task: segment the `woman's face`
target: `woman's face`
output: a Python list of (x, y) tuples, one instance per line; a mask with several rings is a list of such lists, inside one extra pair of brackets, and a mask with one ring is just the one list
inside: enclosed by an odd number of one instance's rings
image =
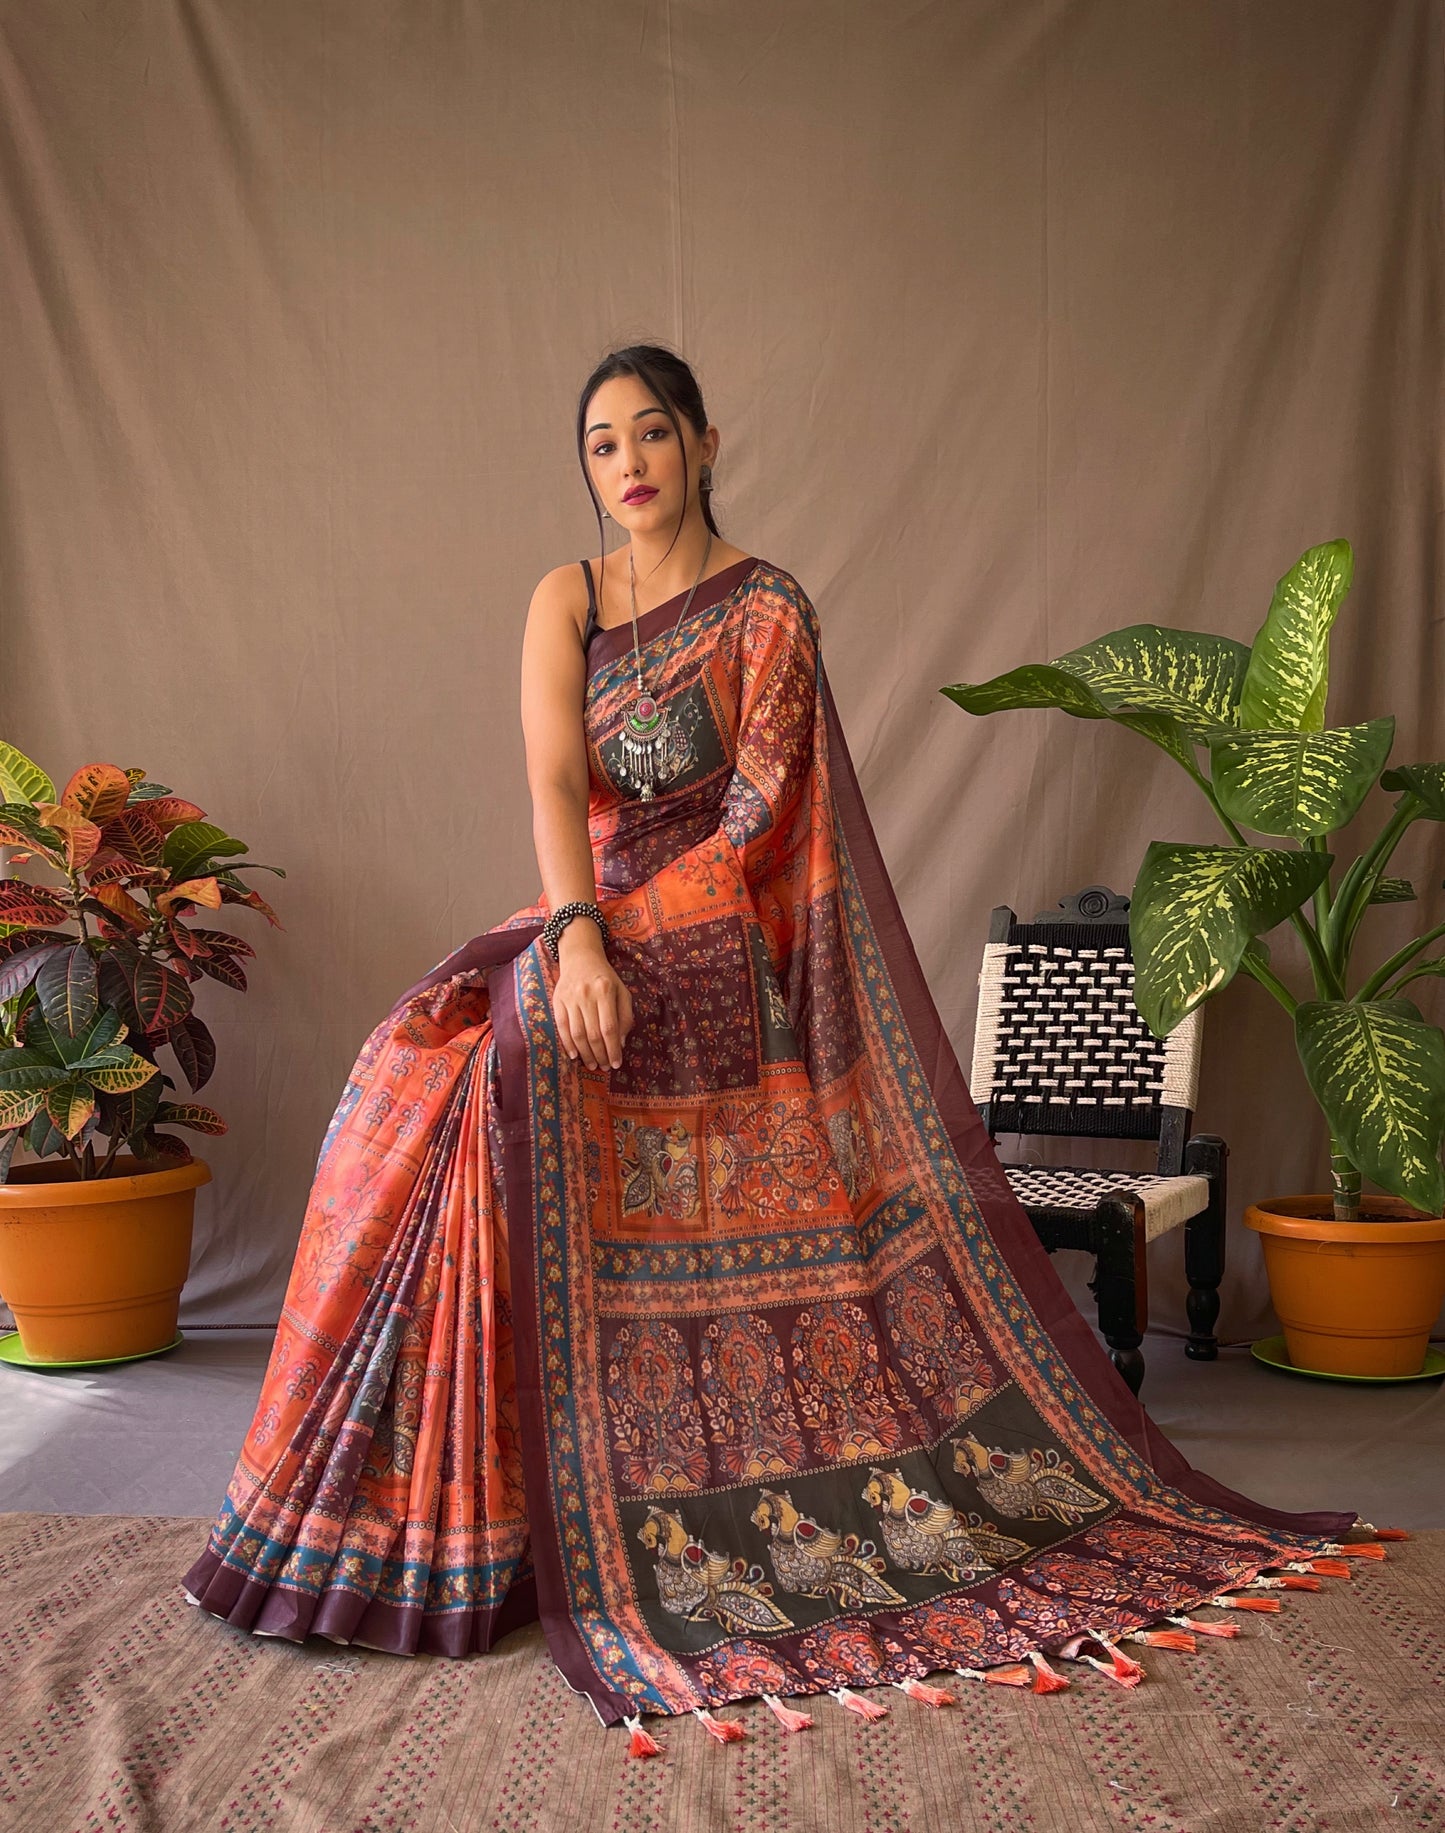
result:
[[(645, 531), (676, 528), (683, 508), (684, 450), (666, 412), (637, 376), (619, 376), (602, 383), (593, 394), (585, 413), (585, 444), (593, 485), (601, 504), (624, 529)], [(713, 461), (717, 442), (716, 429), (710, 426), (700, 440), (685, 417), (678, 416), (685, 444), (689, 509), (697, 505), (700, 464)], [(628, 501), (628, 492), (644, 492)]]

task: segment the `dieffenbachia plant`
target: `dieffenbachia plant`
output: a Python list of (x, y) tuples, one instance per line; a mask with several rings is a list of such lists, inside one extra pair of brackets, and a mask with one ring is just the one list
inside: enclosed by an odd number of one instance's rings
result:
[(248, 983), (239, 959), (255, 953), (243, 937), (193, 925), (193, 912), (232, 903), (258, 909), (278, 928), (274, 911), (238, 874), (247, 868), (283, 872), (236, 859), (248, 846), (205, 819), (205, 811), (136, 770), (103, 763), (79, 768), (59, 794), (47, 773), (14, 747), (0, 742), (0, 845), (13, 851), (10, 865), (45, 867), (57, 881), (0, 878), (0, 1183), (5, 1182), (20, 1139), (38, 1157), (65, 1157), (82, 1179), (110, 1175), (122, 1146), (147, 1165), (177, 1164), (191, 1158), (183, 1139), (157, 1128), (174, 1124), (212, 1135), (226, 1132), (226, 1122), (208, 1105), (163, 1098), (176, 1083), (160, 1069), (157, 1052), (168, 1047), (193, 1093), (209, 1079), (216, 1059), (213, 1037), (193, 1008), (192, 983), (204, 974), (242, 992)]
[[(1415, 900), (1413, 885), (1386, 872), (1400, 840), (1416, 822), (1445, 822), (1445, 763), (1386, 767), (1396, 723), (1388, 716), (1341, 728), (1325, 727), (1330, 632), (1354, 570), (1350, 544), (1340, 539), (1309, 549), (1280, 580), (1252, 647), (1221, 636), (1144, 624), (1125, 627), (1046, 663), (1025, 665), (981, 684), (947, 686), (940, 691), (974, 715), (1027, 707), (1054, 707), (1080, 718), (1107, 719), (1138, 732), (1169, 755), (1194, 779), (1229, 836), (1224, 845), (1149, 844), (1133, 890), (1129, 915), (1138, 1008), (1161, 1038), (1242, 970), (1264, 986), (1292, 1018), (1303, 1069), (1330, 1129), (1335, 1218), (1359, 1220), (1361, 1176), (1433, 1216), (1445, 1205), (1440, 1143), (1445, 1132), (1445, 1036), (1404, 993), (1413, 981), (1445, 976), (1445, 955), (1426, 953), (1445, 936), (1445, 923), (1427, 930), (1356, 980), (1350, 970), (1361, 922), (1371, 905)], [(1376, 839), (1337, 874), (1328, 838), (1353, 818), (1376, 783), (1398, 798)], [(1287, 919), (1302, 940), (1313, 980), (1313, 996), (1299, 1000), (1273, 969), (1262, 936)]]

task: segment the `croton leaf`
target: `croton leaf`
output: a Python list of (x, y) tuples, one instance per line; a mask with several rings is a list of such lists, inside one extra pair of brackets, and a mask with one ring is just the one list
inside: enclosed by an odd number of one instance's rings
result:
[[(146, 801), (146, 811), (152, 820), (167, 833), (183, 823), (201, 821), (205, 819), (205, 811), (197, 805), (183, 798), (166, 793)], [(142, 800), (139, 793), (132, 790), (132, 801)]]
[(46, 1091), (67, 1078), (68, 1071), (64, 1068), (40, 1059), (38, 1053), (24, 1049), (14, 1049), (0, 1052), (0, 1090), (12, 1092)]
[(203, 973), (223, 984), (241, 992), (247, 991), (248, 982), (245, 972), (232, 956), (218, 952), (196, 957), (195, 966)]
[(193, 1011), (170, 1031), (167, 1039), (192, 1091), (198, 1090), (211, 1078), (216, 1060), (216, 1049), (214, 1039), (202, 1020)]
[(283, 928), (273, 908), (256, 892), (237, 887), (222, 880), (222, 897), (224, 903), (242, 905), (259, 910), (273, 927)]
[(0, 803), (0, 843), (16, 846), (42, 847), (51, 857), (63, 854), (63, 844), (60, 835), (42, 823), (35, 807), (30, 802), (10, 802)]
[(1353, 557), (1349, 542), (1336, 540), (1310, 548), (1277, 582), (1270, 608), (1252, 647), (1239, 708), (1239, 724), (1251, 730), (1322, 731), (1328, 687), (1329, 634), (1352, 579)]
[(63, 1151), (65, 1147), (64, 1137), (56, 1130), (42, 1105), (32, 1119), (26, 1134), (26, 1143), (30, 1151), (37, 1157), (47, 1157)]
[(142, 807), (127, 807), (102, 826), (102, 842), (117, 853), (141, 866), (152, 867), (162, 863), (167, 837)]
[(1393, 739), (1395, 720), (1387, 716), (1354, 726), (1318, 732), (1253, 730), (1212, 734), (1208, 740), (1213, 784), (1225, 813), (1240, 824), (1260, 833), (1303, 839), (1336, 831), (1352, 819), (1382, 771)]
[(114, 854), (110, 854), (87, 869), (85, 875), (88, 885), (93, 888), (110, 883), (124, 883), (132, 888), (168, 885), (171, 879), (169, 871), (162, 866), (143, 867), (130, 860)]
[(1402, 877), (1382, 876), (1377, 882), (1368, 899), (1368, 904), (1386, 904), (1417, 901), (1417, 894), (1411, 881)]
[(121, 884), (105, 883), (94, 887), (92, 898), (114, 917), (134, 929), (143, 931), (149, 927), (150, 918), (145, 908)]
[(229, 857), (244, 853), (248, 850), (247, 844), (227, 834), (224, 830), (209, 822), (191, 821), (177, 826), (165, 838), (164, 861), (175, 879), (181, 880), (205, 873), (213, 859)]
[(36, 994), (48, 1025), (53, 1032), (76, 1036), (92, 1025), (99, 1009), (98, 981), (95, 960), (85, 942), (78, 942), (67, 951), (59, 951), (47, 959), (36, 976)]
[(0, 1088), (0, 1130), (25, 1126), (43, 1109), (47, 1090), (13, 1090)]
[(91, 1088), (81, 1080), (72, 1079), (49, 1091), (44, 1098), (45, 1111), (56, 1129), (68, 1140), (74, 1139), (95, 1112), (95, 1096)]
[(230, 932), (198, 928), (191, 933), (206, 947), (246, 958), (253, 958), (255, 954), (253, 946), (243, 938)]
[(220, 1114), (208, 1106), (197, 1103), (178, 1103), (162, 1102), (158, 1107), (155, 1118), (156, 1124), (177, 1124), (208, 1135), (220, 1135), (228, 1132), (228, 1124)]
[(1384, 789), (1391, 792), (1407, 792), (1417, 797), (1424, 805), (1421, 812), (1426, 819), (1445, 820), (1445, 763), (1428, 763), (1391, 768), (1381, 777), (1381, 784)]
[(20, 880), (0, 881), (0, 918), (13, 927), (42, 927), (69, 919), (69, 910), (62, 898), (49, 888)]
[(148, 779), (144, 770), (139, 767), (130, 767), (125, 773), (131, 785), (130, 798), (132, 802), (170, 797), (174, 792), (167, 786)]
[(1426, 1021), (1410, 1000), (1395, 998), (1375, 1001), (1314, 1001), (1301, 1004), (1296, 1014), (1296, 1040), (1308, 1080), (1333, 1133), (1351, 1162), (1376, 1185), (1435, 1217), (1445, 1208), (1445, 1179), (1439, 1154), (1445, 1127), (1445, 1033)]
[(144, 1130), (151, 1122), (162, 1097), (163, 1081), (156, 1066), (151, 1066), (155, 1072), (147, 1079), (122, 1092), (112, 1093), (104, 1088), (100, 1091), (98, 1105), (103, 1125), (110, 1138), (121, 1137), (128, 1139)]
[[(29, 932), (34, 945), (8, 953), (0, 961), (0, 1001), (11, 1000), (28, 988), (47, 960), (56, 952), (73, 946), (73, 937), (58, 937), (42, 932)], [(21, 937), (12, 937), (5, 941), (20, 941)]]
[(58, 800), (78, 815), (98, 825), (104, 825), (121, 812), (131, 794), (131, 785), (126, 773), (112, 764), (92, 763), (81, 767), (74, 773)]
[(95, 1089), (104, 1093), (118, 1095), (135, 1090), (159, 1075), (159, 1067), (131, 1052), (131, 1062), (85, 1070), (87, 1079)]
[(0, 1132), (0, 1186), (7, 1182), (11, 1160), (21, 1135), (17, 1129)]
[(191, 1010), (193, 999), (189, 986), (181, 977), (151, 957), (140, 956), (135, 959), (129, 976), (132, 996), (142, 1030), (164, 1032)]
[(174, 1165), (191, 1163), (193, 1155), (184, 1141), (175, 1136), (156, 1132), (153, 1128), (147, 1128), (140, 1142), (133, 1140), (130, 1145), (138, 1158)]
[(169, 915), (179, 903), (187, 902), (213, 909), (220, 908), (222, 901), (220, 886), (213, 875), (182, 880), (156, 897), (157, 908)]
[(71, 871), (80, 871), (93, 859), (102, 843), (101, 828), (92, 821), (61, 803), (44, 803), (39, 805), (40, 824), (56, 836), (63, 847), (65, 859)]
[(0, 741), (0, 794), (5, 802), (31, 804), (41, 801), (54, 801), (56, 797), (54, 783), (43, 770), (14, 746)]
[(1306, 900), (1329, 873), (1332, 854), (1248, 847), (1196, 846), (1156, 842), (1149, 845), (1132, 894), (1129, 914), (1137, 1006), (1156, 1035), (1163, 1037), (1234, 976), (1251, 938), (1273, 928)]

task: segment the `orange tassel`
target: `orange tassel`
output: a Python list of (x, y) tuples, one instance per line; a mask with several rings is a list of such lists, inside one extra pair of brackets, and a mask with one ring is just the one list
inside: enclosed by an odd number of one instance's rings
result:
[(916, 1678), (911, 1677), (893, 1684), (918, 1702), (937, 1708), (953, 1705), (957, 1703), (954, 1694), (944, 1689), (928, 1685)]
[(845, 1686), (831, 1690), (831, 1696), (835, 1698), (840, 1705), (869, 1721), (875, 1721), (887, 1715), (888, 1708), (864, 1697)]
[(762, 1698), (782, 1727), (784, 1731), (793, 1732), (807, 1729), (815, 1725), (811, 1715), (788, 1707), (778, 1696), (771, 1694), (763, 1694)]
[(1401, 1528), (1391, 1527), (1375, 1528), (1369, 1524), (1359, 1524), (1379, 1541), (1405, 1541), (1412, 1538), (1411, 1533)]
[(701, 1708), (694, 1708), (694, 1714), (708, 1733), (720, 1742), (725, 1743), (743, 1740), (747, 1734), (742, 1724), (738, 1721), (719, 1719), (710, 1712)]
[(642, 1728), (640, 1715), (624, 1719), (624, 1723), (630, 1731), (629, 1756), (639, 1758), (657, 1756), (661, 1754), (660, 1747), (650, 1734)]
[(1140, 1663), (1129, 1656), (1108, 1639), (1102, 1636), (1095, 1636), (1096, 1640), (1105, 1648), (1112, 1664), (1111, 1676), (1124, 1684), (1137, 1684), (1146, 1678), (1146, 1671)]
[(1267, 1598), (1219, 1596), (1210, 1600), (1211, 1605), (1218, 1608), (1259, 1612), (1279, 1613), (1283, 1607), (1278, 1599)]
[(1383, 1561), (1387, 1556), (1384, 1546), (1377, 1541), (1363, 1541), (1348, 1543), (1333, 1543), (1327, 1547), (1326, 1552), (1331, 1555), (1344, 1558), (1366, 1558)]
[(1237, 1638), (1240, 1633), (1238, 1626), (1231, 1624), (1217, 1624), (1189, 1618), (1188, 1616), (1169, 1616), (1168, 1621), (1189, 1632), (1199, 1635), (1227, 1639)]
[(1345, 1561), (1331, 1558), (1317, 1558), (1307, 1563), (1312, 1571), (1322, 1576), (1350, 1580), (1353, 1576), (1352, 1570)]
[(1323, 1588), (1321, 1579), (1312, 1575), (1286, 1573), (1275, 1576), (1271, 1581), (1271, 1585), (1284, 1589), (1320, 1592)]
[(1064, 1677), (1051, 1667), (1041, 1652), (1029, 1651), (1026, 1658), (1034, 1667), (1035, 1671), (1032, 1684), (1032, 1691), (1037, 1694), (1052, 1693), (1068, 1689), (1071, 1683)]
[(1027, 1664), (1010, 1664), (983, 1670), (966, 1667), (957, 1667), (953, 1671), (964, 1678), (995, 1684), (1014, 1686), (1029, 1686), (1032, 1680), (1032, 1672)]
[(1182, 1652), (1196, 1652), (1197, 1644), (1195, 1637), (1184, 1631), (1169, 1629), (1144, 1629), (1130, 1632), (1126, 1639), (1150, 1646), (1159, 1647)]

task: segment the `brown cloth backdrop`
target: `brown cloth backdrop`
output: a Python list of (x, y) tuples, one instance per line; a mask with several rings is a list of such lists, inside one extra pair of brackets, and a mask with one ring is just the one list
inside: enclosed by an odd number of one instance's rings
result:
[[(878, 834), (939, 1007), (967, 1064), (980, 948), (996, 901), (1028, 915), (1089, 880), (1127, 888), (1150, 838), (1213, 839), (1210, 818), (1181, 773), (1131, 735), (1037, 712), (972, 721), (937, 692), (1144, 619), (1252, 636), (1276, 578), (1308, 544), (1346, 535), (1357, 570), (1335, 645), (1333, 720), (1399, 715), (1398, 761), (1442, 757), (1442, 7), (1433, 0), (1257, 0), (1161, 9), (1150, 0), (738, 1), (455, 3), (0, 0), (0, 731), (62, 778), (84, 760), (142, 764), (290, 875), (257, 881), (288, 927), (225, 911), (260, 950), (248, 996), (201, 984), (221, 1063), (209, 1091), (232, 1131), (212, 1142), (184, 1322), (274, 1318), (321, 1136), (356, 1048), (401, 987), (536, 893), (516, 688), (525, 604), (540, 573), (589, 550), (596, 532), (571, 441), (577, 389), (612, 344), (657, 337), (694, 361), (721, 438), (715, 505), (729, 540), (794, 572), (819, 608), (830, 676)], [(1199, 1122), (1231, 1140), (1233, 1203), (1319, 1181), (1325, 1150), (1281, 1016), (1259, 989), (1240, 984), (1209, 1012)], [(1235, 1227), (1221, 1330), (1238, 1338), (1270, 1326), (1255, 1238)], [(1178, 1240), (1153, 1249), (1154, 1317), (1183, 1326)], [(1442, 846), (1433, 828), (1401, 853), (1439, 919)], [(1389, 907), (1370, 919), (1384, 946), (1416, 917)]]

